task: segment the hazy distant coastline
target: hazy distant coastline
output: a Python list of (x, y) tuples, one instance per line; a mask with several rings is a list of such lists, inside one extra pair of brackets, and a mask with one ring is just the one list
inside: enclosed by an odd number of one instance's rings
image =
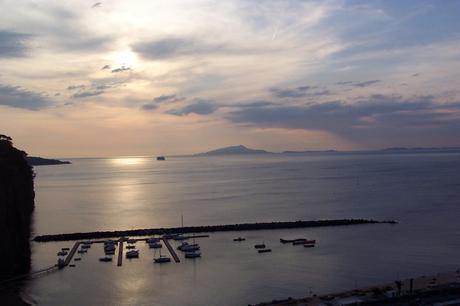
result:
[(290, 154), (294, 155), (307, 154), (332, 153), (417, 153), (448, 152), (460, 152), (460, 147), (392, 147), (379, 150), (368, 150), (346, 151), (341, 151), (332, 149), (324, 150), (316, 150), (294, 151), (272, 152), (260, 149), (255, 149), (249, 148), (243, 145), (239, 145), (235, 146), (231, 146), (200, 153), (194, 154), (192, 156), (204, 157), (209, 156), (241, 155), (258, 155), (281, 154)]

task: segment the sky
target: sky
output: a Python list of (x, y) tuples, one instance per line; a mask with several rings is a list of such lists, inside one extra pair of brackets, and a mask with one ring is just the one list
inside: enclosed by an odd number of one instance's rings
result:
[(348, 150), (378, 149), (397, 146), (413, 147), (460, 146), (460, 1), (389, 0), (375, 1), (346, 1), (342, 0), (304, 1), (239, 0), (231, 1), (186, 0), (106, 1), (22, 1), (0, 0), (0, 133), (11, 136), (17, 146), (31, 154), (52, 157), (80, 157), (190, 154), (238, 144), (272, 151), (333, 149)]

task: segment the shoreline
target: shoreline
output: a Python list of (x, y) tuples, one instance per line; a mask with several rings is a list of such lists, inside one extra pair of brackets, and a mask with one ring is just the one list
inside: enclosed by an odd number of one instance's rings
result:
[(139, 229), (115, 231), (107, 231), (85, 232), (57, 234), (45, 235), (40, 235), (33, 238), (33, 241), (38, 242), (63, 241), (81, 240), (118, 237), (131, 236), (136, 236), (159, 235), (167, 233), (201, 233), (214, 232), (237, 231), (267, 230), (276, 229), (303, 228), (331, 226), (359, 225), (362, 224), (397, 224), (395, 220), (385, 221), (378, 221), (370, 219), (335, 219), (331, 220), (292, 221), (282, 222), (271, 222), (251, 223), (201, 226), (174, 227), (170, 228), (161, 228)]

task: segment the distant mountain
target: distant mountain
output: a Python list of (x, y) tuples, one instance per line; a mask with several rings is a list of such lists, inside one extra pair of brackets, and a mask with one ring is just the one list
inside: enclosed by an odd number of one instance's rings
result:
[(39, 157), (27, 156), (26, 158), (29, 164), (29, 165), (33, 166), (50, 165), (70, 164), (72, 163), (68, 161), (63, 161), (55, 159), (48, 159)]
[(241, 155), (262, 154), (268, 154), (272, 153), (264, 150), (261, 150), (251, 149), (239, 144), (238, 146), (231, 146), (214, 150), (202, 153), (195, 154), (195, 156), (212, 156), (231, 155)]

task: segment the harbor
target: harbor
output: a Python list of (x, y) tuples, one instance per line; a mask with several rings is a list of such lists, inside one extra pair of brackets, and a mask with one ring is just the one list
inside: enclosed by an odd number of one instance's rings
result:
[[(204, 237), (190, 233), (188, 240), (167, 239), (181, 262), (176, 263), (164, 242), (160, 238), (161, 248), (151, 248), (146, 239), (159, 236), (124, 236), (122, 266), (117, 265), (119, 250), (119, 238), (94, 239), (86, 253), (79, 254), (80, 246), (70, 262), (76, 266), (53, 271), (45, 274), (31, 291), (44, 290), (51, 292), (56, 283), (62, 281), (69, 285), (69, 290), (63, 289), (66, 295), (73, 297), (85, 295), (87, 290), (97, 292), (104, 300), (93, 301), (105, 306), (120, 300), (133, 304), (152, 303), (151, 295), (155, 295), (155, 303), (159, 305), (176, 305), (187, 304), (188, 298), (193, 297), (193, 305), (203, 305), (211, 299), (213, 304), (228, 305), (244, 305), (276, 300), (309, 296), (309, 292), (322, 296), (332, 292), (346, 292), (353, 289), (388, 283), (394, 280), (419, 275), (420, 265), (414, 265), (412, 270), (401, 270), (407, 259), (398, 255), (405, 252), (412, 257), (418, 254), (420, 262), (427, 262), (420, 250), (401, 245), (399, 250), (391, 241), (397, 239), (400, 228), (406, 226), (402, 223), (397, 226), (377, 225), (308, 228), (210, 233)], [(72, 249), (76, 241), (82, 244), (85, 240), (35, 243), (34, 271), (56, 263), (56, 253), (64, 248)], [(116, 294), (116, 301), (109, 291), (96, 291), (100, 283), (117, 285), (126, 297), (134, 294), (143, 298), (132, 300), (127, 300)], [(201, 256), (196, 258), (186, 258), (185, 253), (177, 249), (184, 242), (199, 244)], [(116, 250), (112, 262), (99, 262), (100, 258), (105, 256), (103, 242), (110, 239), (115, 242)], [(445, 270), (446, 264), (424, 265), (426, 276)], [(139, 257), (128, 259), (126, 253), (131, 244), (139, 253)], [(383, 253), (386, 259), (383, 264), (377, 265), (369, 259)], [(153, 260), (161, 255), (171, 258), (169, 263), (156, 264)], [(308, 244), (293, 244), (303, 239), (316, 240), (314, 247), (304, 247)], [(53, 293), (41, 299), (43, 305), (53, 305)], [(255, 245), (264, 244), (271, 252), (259, 253)], [(225, 291), (226, 286), (230, 286), (243, 294), (237, 296)], [(350, 269), (350, 260), (356, 260), (359, 264)], [(254, 283), (254, 274), (264, 283)], [(181, 294), (177, 295), (177, 287), (181, 288)], [(276, 293), (269, 288), (280, 288)], [(456, 265), (451, 263), (450, 268), (455, 270)], [(365, 240), (359, 237), (373, 237)], [(247, 293), (246, 288), (252, 289)]]

